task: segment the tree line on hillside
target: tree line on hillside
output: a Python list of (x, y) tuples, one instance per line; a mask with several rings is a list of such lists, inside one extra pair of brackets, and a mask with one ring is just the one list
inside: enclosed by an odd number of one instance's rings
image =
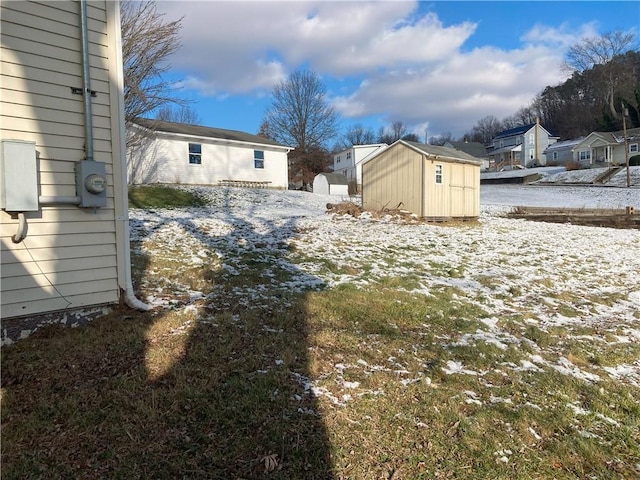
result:
[(463, 140), (487, 143), (500, 131), (533, 123), (538, 119), (545, 128), (562, 140), (585, 136), (594, 131), (620, 131), (623, 125), (622, 113), (624, 108), (627, 114), (626, 121), (628, 128), (640, 127), (640, 52), (634, 48), (634, 35), (614, 32), (598, 37), (586, 38), (569, 49), (563, 67), (572, 74), (565, 82), (555, 86), (548, 86), (531, 101), (530, 105), (519, 109), (516, 113), (500, 121), (496, 117), (489, 115), (479, 120), (473, 128), (463, 136)]
[[(539, 121), (548, 130), (562, 140), (586, 135), (593, 131), (616, 131), (622, 129), (622, 112), (627, 112), (626, 123), (628, 128), (640, 127), (640, 53), (636, 47), (634, 34), (617, 31), (598, 36), (586, 38), (569, 49), (562, 66), (570, 75), (566, 81), (556, 86), (548, 86), (533, 98), (530, 104), (501, 120), (492, 115), (483, 117), (459, 139), (486, 144), (501, 131)], [(390, 144), (398, 140), (421, 141), (404, 122), (397, 120), (376, 132), (358, 123), (348, 126), (336, 141), (340, 125), (339, 114), (329, 102), (321, 78), (314, 71), (298, 70), (273, 87), (270, 105), (265, 112), (258, 135), (295, 147), (289, 154), (290, 180), (298, 184), (310, 184), (316, 174), (328, 170), (332, 162), (332, 153), (360, 144), (381, 143)], [(155, 2), (126, 2), (121, 2), (124, 72), (125, 121), (155, 114), (157, 119), (187, 123), (199, 123), (199, 116), (187, 103), (172, 93), (172, 85), (163, 79), (162, 74), (170, 68), (167, 59), (180, 48), (179, 34), (182, 19), (167, 23), (156, 9)], [(454, 139), (449, 132), (429, 139), (430, 144), (441, 145)]]

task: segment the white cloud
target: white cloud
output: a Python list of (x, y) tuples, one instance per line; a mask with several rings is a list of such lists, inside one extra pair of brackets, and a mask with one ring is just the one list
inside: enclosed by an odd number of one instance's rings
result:
[(468, 53), (457, 53), (447, 60), (425, 67), (421, 70), (384, 72), (371, 77), (350, 95), (337, 97), (335, 101), (336, 108), (347, 118), (386, 113), (388, 121), (399, 120), (411, 125), (427, 122), (431, 125), (430, 134), (436, 135), (448, 132), (458, 136), (470, 129), (477, 120), (489, 114), (501, 118), (515, 113), (520, 107), (525, 106), (547, 85), (557, 84), (563, 78), (559, 68), (560, 57), (550, 49), (539, 47), (529, 47), (519, 50), (505, 51), (490, 47), (475, 49)]
[(307, 64), (315, 70), (335, 76), (346, 76), (379, 69), (410, 65), (418, 65), (444, 59), (454, 53), (474, 31), (476, 25), (469, 23), (445, 27), (433, 13), (414, 19), (417, 2), (394, 2), (161, 2), (157, 5), (171, 20), (184, 15), (181, 37), (182, 48), (172, 60), (173, 66), (187, 72), (193, 80), (189, 84), (207, 94), (218, 93), (222, 90), (240, 93), (271, 86), (278, 81), (289, 71), (302, 64)]
[(595, 24), (590, 23), (576, 29), (563, 24), (556, 28), (536, 23), (519, 38), (520, 43), (508, 49), (491, 46), (469, 47), (478, 24), (469, 21), (446, 26), (434, 13), (420, 13), (415, 1), (316, 1), (182, 2), (159, 2), (158, 6), (170, 20), (184, 15), (181, 37), (183, 47), (172, 61), (173, 66), (187, 76), (181, 85), (202, 95), (223, 98), (228, 95), (263, 95), (296, 68), (307, 67), (319, 73), (327, 85), (335, 106), (347, 122), (369, 116), (379, 116), (385, 121), (401, 120), (411, 128), (420, 129), (428, 126), (433, 135), (448, 132), (458, 136), (470, 129), (477, 120), (489, 114), (501, 118), (512, 114), (530, 102), (546, 85), (555, 85), (564, 79), (559, 67), (565, 48), (586, 35), (595, 34)]
[(564, 23), (557, 27), (553, 27), (540, 24), (535, 25), (521, 37), (521, 41), (531, 44), (546, 44), (553, 47), (565, 49), (581, 40), (582, 38), (594, 36), (598, 35), (597, 30), (597, 26), (595, 22), (590, 22), (583, 25), (577, 30), (571, 28), (568, 24)]

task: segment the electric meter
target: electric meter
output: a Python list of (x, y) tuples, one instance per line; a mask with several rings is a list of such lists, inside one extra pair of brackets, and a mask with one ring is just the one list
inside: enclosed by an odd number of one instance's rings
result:
[(105, 191), (106, 187), (106, 180), (103, 176), (96, 174), (89, 174), (86, 178), (84, 183), (87, 191), (93, 194), (99, 194)]

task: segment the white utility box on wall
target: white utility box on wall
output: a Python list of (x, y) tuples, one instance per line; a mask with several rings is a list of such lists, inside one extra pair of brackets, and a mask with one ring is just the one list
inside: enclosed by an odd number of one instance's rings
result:
[(0, 164), (0, 208), (8, 212), (24, 212), (35, 211), (39, 210), (38, 177), (35, 142), (19, 140), (3, 140), (1, 141)]

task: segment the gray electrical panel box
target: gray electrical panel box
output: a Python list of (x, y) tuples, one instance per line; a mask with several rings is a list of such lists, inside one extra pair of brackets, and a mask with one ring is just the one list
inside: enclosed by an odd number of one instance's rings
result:
[(106, 164), (90, 160), (85, 160), (76, 163), (75, 167), (76, 181), (76, 193), (80, 200), (79, 207), (106, 207)]
[(38, 178), (35, 142), (27, 141), (2, 139), (1, 143), (0, 164), (0, 208), (8, 212), (24, 212), (35, 211), (39, 210)]

